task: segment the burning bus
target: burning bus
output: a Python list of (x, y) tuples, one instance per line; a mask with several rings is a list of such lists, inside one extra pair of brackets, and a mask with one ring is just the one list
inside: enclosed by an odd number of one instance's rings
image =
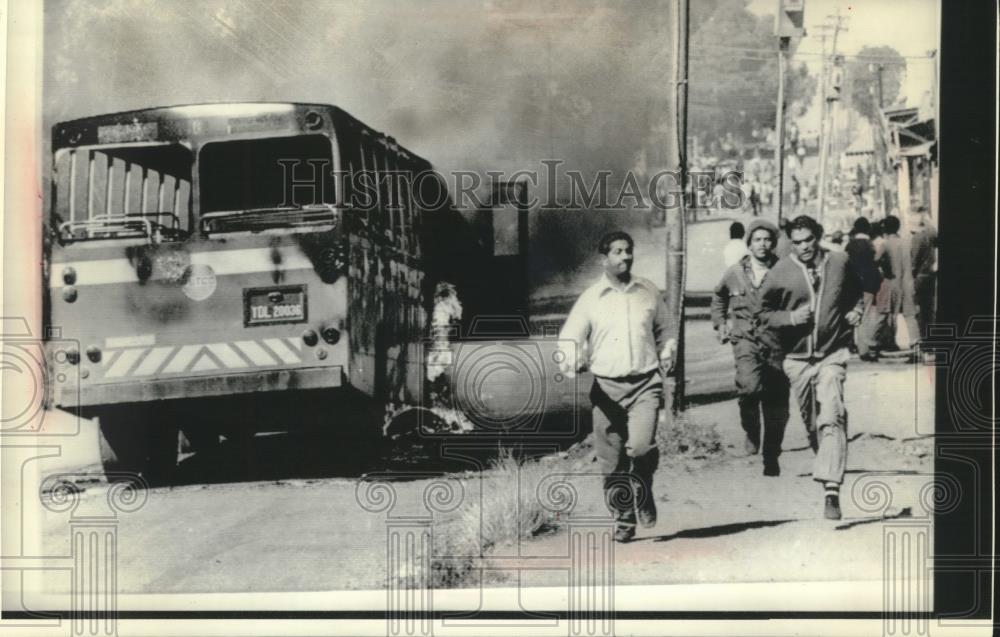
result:
[(53, 129), (51, 209), (44, 228), (45, 333), (60, 333), (49, 346), (49, 364), (75, 368), (74, 374), (50, 374), (52, 406), (98, 420), (104, 469), (163, 478), (176, 466), (180, 431), (197, 451), (226, 438), (250, 437), (259, 429), (287, 430), (291, 425), (330, 427), (362, 435), (357, 421), (389, 401), (409, 401), (420, 391), (420, 342), (427, 332), (428, 303), (439, 280), (460, 281), (477, 245), (452, 202), (444, 181), (425, 160), (335, 106), (293, 103), (241, 103), (163, 107), (96, 116), (56, 124)]

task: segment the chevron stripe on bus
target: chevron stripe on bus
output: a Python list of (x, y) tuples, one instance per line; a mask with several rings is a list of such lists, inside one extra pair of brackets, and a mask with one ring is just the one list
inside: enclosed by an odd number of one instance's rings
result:
[(131, 347), (105, 351), (105, 358), (102, 363), (104, 379), (148, 377), (175, 374), (196, 373), (294, 365), (302, 362), (302, 341), (297, 338), (267, 338), (263, 339), (186, 345)]

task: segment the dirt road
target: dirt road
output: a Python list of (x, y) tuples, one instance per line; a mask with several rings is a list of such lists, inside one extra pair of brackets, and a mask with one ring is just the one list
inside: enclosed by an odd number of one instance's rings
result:
[[(780, 478), (762, 477), (759, 457), (744, 457), (734, 400), (691, 408), (689, 418), (700, 426), (717, 428), (723, 439), (724, 454), (709, 460), (665, 459), (655, 479), (661, 519), (655, 528), (641, 531), (633, 543), (615, 546), (615, 580), (618, 584), (880, 579), (884, 518), (930, 524), (924, 502), (933, 464), (933, 412), (932, 384), (926, 368), (901, 365), (854, 365), (850, 367), (847, 389), (850, 418), (848, 476), (843, 499), (844, 519), (836, 523), (822, 519), (820, 487), (809, 478), (811, 458), (800, 421), (794, 415), (786, 436)], [(230, 482), (151, 489), (141, 510), (118, 516), (118, 585), (122, 593), (286, 591), (381, 588), (386, 580), (386, 514), (364, 511), (356, 498), (357, 476), (339, 476), (326, 470), (304, 478), (302, 470), (251, 482)], [(48, 556), (70, 553), (69, 513), (43, 512), (43, 549)], [(429, 478), (394, 481), (395, 516), (421, 514)], [(557, 532), (524, 544), (522, 555), (566, 555), (567, 533)], [(263, 447), (281, 467), (295, 467), (299, 442), (273, 440)], [(582, 499), (573, 515), (602, 512), (593, 478), (580, 478), (577, 487)], [(106, 485), (91, 485), (83, 494), (77, 517), (104, 508)], [(538, 571), (521, 581), (523, 586), (565, 583), (565, 574)], [(47, 587), (63, 591), (70, 585), (68, 573), (53, 572)], [(882, 508), (873, 499), (880, 488), (872, 483), (884, 483), (892, 501)], [(461, 478), (468, 497), (475, 497), (476, 475), (468, 474)], [(590, 471), (586, 456), (576, 462), (575, 470)], [(512, 547), (498, 547), (500, 553), (517, 555)]]

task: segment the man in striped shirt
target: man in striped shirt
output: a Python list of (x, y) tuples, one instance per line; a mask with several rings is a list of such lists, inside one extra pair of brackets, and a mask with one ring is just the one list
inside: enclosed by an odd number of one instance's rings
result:
[(631, 275), (634, 242), (628, 234), (618, 231), (604, 235), (598, 246), (604, 272), (579, 298), (573, 307), (560, 334), (560, 341), (576, 343), (576, 351), (564, 351), (563, 369), (571, 375), (587, 364), (595, 377), (591, 392), (595, 451), (604, 476), (605, 499), (616, 520), (615, 541), (627, 542), (635, 535), (636, 520), (647, 527), (655, 526), (657, 514), (651, 486), (659, 455), (655, 440), (656, 427), (663, 401), (662, 373), (671, 368), (676, 342), (665, 335), (666, 309), (661, 293), (651, 281)]

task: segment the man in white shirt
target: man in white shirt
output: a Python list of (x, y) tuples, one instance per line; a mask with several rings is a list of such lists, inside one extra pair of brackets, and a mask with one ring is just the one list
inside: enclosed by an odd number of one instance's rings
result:
[[(564, 351), (563, 370), (572, 375), (588, 362), (594, 378), (591, 394), (595, 451), (605, 477), (604, 486), (606, 500), (616, 520), (615, 541), (628, 542), (635, 534), (636, 520), (648, 527), (655, 526), (657, 514), (652, 489), (652, 482), (659, 456), (655, 437), (656, 427), (663, 399), (661, 370), (670, 370), (677, 342), (665, 336), (666, 308), (661, 293), (651, 281), (631, 275), (634, 242), (628, 234), (619, 231), (606, 234), (598, 245), (604, 271), (600, 279), (584, 291), (572, 308), (560, 334), (560, 340), (575, 342), (576, 351)], [(575, 355), (586, 350), (588, 361)]]
[(726, 269), (737, 263), (749, 252), (744, 241), (745, 233), (745, 229), (742, 223), (738, 222), (733, 222), (730, 226), (730, 239), (723, 249), (723, 258)]

